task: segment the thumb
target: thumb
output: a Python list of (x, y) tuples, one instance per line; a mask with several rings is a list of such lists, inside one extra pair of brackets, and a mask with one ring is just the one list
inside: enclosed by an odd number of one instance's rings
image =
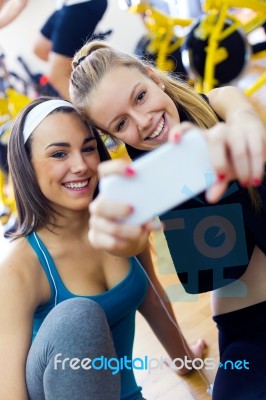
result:
[(228, 183), (227, 181), (216, 181), (207, 191), (205, 196), (207, 201), (212, 204), (213, 203), (215, 203), (220, 200), (220, 199), (227, 189)]

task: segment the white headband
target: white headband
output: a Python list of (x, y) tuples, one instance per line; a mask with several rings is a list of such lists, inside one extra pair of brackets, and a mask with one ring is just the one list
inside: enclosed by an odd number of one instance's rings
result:
[(39, 104), (30, 111), (27, 116), (25, 121), (23, 133), (24, 141), (24, 145), (32, 133), (36, 128), (51, 112), (57, 108), (62, 107), (74, 108), (74, 107), (71, 103), (64, 100), (58, 99), (52, 99)]

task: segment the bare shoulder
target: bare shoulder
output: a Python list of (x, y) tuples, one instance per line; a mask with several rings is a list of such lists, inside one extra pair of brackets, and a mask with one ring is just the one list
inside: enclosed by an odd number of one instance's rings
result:
[(12, 290), (18, 290), (18, 292), (24, 293), (30, 290), (30, 292), (38, 298), (38, 293), (41, 270), (39, 266), (39, 262), (37, 257), (25, 238), (20, 238), (7, 243), (4, 256), (1, 258), (0, 267), (0, 288), (5, 287), (5, 291), (12, 288)]
[(21, 272), (21, 274), (26, 273), (30, 269), (36, 268), (38, 261), (37, 257), (28, 243), (26, 238), (19, 238), (6, 244), (4, 257), (1, 258), (0, 267), (0, 273), (7, 268), (11, 269), (18, 272)]

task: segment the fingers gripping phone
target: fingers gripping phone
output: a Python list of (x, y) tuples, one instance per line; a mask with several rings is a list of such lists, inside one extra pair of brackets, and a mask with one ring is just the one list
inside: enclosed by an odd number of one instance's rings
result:
[(114, 201), (131, 205), (134, 209), (133, 213), (124, 220), (128, 223), (138, 225), (146, 222), (195, 196), (204, 191), (215, 181), (215, 174), (212, 168), (207, 143), (202, 133), (197, 129), (192, 129), (184, 134), (180, 142), (176, 143), (169, 142), (150, 152), (133, 162), (132, 166), (136, 172), (136, 176), (128, 177), (116, 174), (106, 176), (101, 179), (100, 184), (100, 191), (105, 198)]

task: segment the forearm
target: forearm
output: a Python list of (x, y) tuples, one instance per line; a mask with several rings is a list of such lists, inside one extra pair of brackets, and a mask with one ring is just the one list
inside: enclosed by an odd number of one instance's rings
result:
[(171, 359), (180, 358), (184, 359), (185, 355), (193, 359), (193, 355), (188, 344), (181, 331), (176, 318), (171, 304), (167, 298), (163, 289), (161, 286), (156, 285), (156, 289), (163, 303), (163, 305), (150, 287), (145, 301), (140, 309), (140, 311), (149, 324), (154, 333), (168, 354)]
[(10, 400), (29, 400), (29, 399), (25, 384), (20, 388), (18, 383), (16, 379), (15, 383), (14, 385), (14, 381), (12, 382), (10, 386), (6, 385), (6, 381), (5, 380), (5, 385), (0, 390), (0, 397), (1, 399)]
[[(171, 303), (167, 297), (164, 289), (158, 279), (155, 270), (157, 252), (154, 244), (153, 235), (150, 236), (149, 244), (142, 253), (137, 256), (143, 266), (149, 278), (150, 282), (147, 294), (144, 301), (139, 309), (142, 314), (149, 324), (151, 328), (171, 359), (180, 358), (184, 359), (187, 356), (191, 361), (198, 357), (202, 357), (206, 344), (204, 340), (199, 339), (196, 344), (189, 346), (180, 329), (175, 316)], [(188, 368), (182, 368), (177, 371), (178, 375), (184, 375), (191, 371), (190, 365)]]
[(214, 89), (207, 94), (210, 104), (216, 113), (227, 123), (239, 122), (240, 118), (251, 117), (259, 118), (258, 114), (252, 104), (248, 98), (241, 89), (231, 86), (226, 86), (226, 87)]
[(3, 4), (0, 10), (0, 28), (4, 27), (13, 21), (21, 12), (26, 6), (28, 2), (28, 0), (10, 0), (8, 1), (3, 3)]
[[(192, 359), (193, 355), (180, 329), (171, 303), (167, 297), (164, 289), (158, 280), (154, 270), (154, 260), (155, 254), (151, 256), (152, 247), (151, 245), (146, 248), (144, 252), (138, 256), (140, 261), (144, 267), (151, 281), (149, 285), (147, 294), (145, 299), (139, 310), (147, 321), (156, 336), (172, 360), (178, 357), (184, 359), (185, 355)], [(180, 374), (187, 373), (186, 369), (178, 371)]]
[(28, 400), (28, 394), (26, 384), (26, 380), (25, 373), (26, 367), (25, 365), (26, 361), (21, 359), (19, 352), (16, 348), (16, 343), (14, 346), (15, 350), (11, 351), (7, 351), (10, 347), (9, 339), (5, 340), (4, 335), (1, 335), (0, 353), (1, 357), (0, 366), (0, 372), (1, 380), (5, 384), (0, 386), (0, 399), (11, 400)]

